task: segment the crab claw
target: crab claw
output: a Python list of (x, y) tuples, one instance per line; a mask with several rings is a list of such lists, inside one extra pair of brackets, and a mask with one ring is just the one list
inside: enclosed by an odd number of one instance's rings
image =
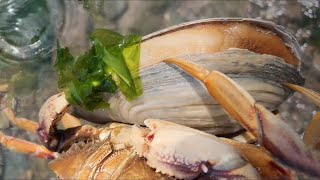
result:
[(47, 100), (41, 108), (39, 112), (39, 126), (37, 130), (38, 135), (40, 140), (47, 148), (51, 150), (55, 150), (59, 141), (58, 139), (59, 138), (54, 136), (55, 131), (58, 123), (62, 118), (62, 116), (66, 113), (69, 108), (69, 104), (65, 98), (65, 94), (64, 93), (61, 93), (54, 95)]
[(318, 112), (311, 121), (309, 125), (307, 127), (304, 133), (303, 138), (304, 143), (310, 147), (314, 149), (319, 151), (320, 149), (320, 134), (319, 130), (320, 124), (320, 112)]
[(320, 155), (305, 146), (299, 136), (290, 127), (277, 117), (274, 115), (263, 106), (256, 103), (252, 96), (228, 77), (220, 72), (214, 71), (210, 72), (204, 68), (196, 64), (183, 60), (171, 59), (165, 61), (168, 63), (172, 63), (177, 65), (196, 78), (202, 81), (207, 88), (209, 93), (214, 97), (217, 102), (219, 102), (230, 115), (237, 120), (249, 131), (255, 136), (264, 147), (282, 162), (294, 169), (299, 170), (312, 175), (320, 177)]
[(146, 126), (152, 131), (148, 132), (134, 125), (132, 132), (131, 140), (136, 151), (139, 155), (145, 157), (149, 166), (156, 169), (156, 172), (160, 172), (181, 179), (190, 179), (198, 177), (201, 174), (207, 177), (221, 178), (238, 178), (259, 179), (259, 176), (256, 170), (241, 157), (233, 147), (225, 143), (215, 136), (187, 127), (169, 122), (160, 120), (149, 119), (145, 121)]
[(283, 84), (294, 90), (298, 92), (299, 92), (307, 97), (311, 100), (319, 107), (320, 107), (320, 94), (316, 92), (311, 90), (297, 85), (286, 83)]

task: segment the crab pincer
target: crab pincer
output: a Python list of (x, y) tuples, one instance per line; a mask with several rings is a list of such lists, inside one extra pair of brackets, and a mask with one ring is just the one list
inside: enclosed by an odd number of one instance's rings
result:
[(81, 130), (81, 128), (79, 128), (81, 125), (80, 121), (76, 118), (68, 113), (69, 109), (70, 109), (70, 105), (66, 99), (65, 95), (62, 91), (61, 93), (51, 96), (43, 105), (40, 110), (39, 115), (39, 125), (37, 129), (37, 133), (40, 140), (47, 148), (51, 150), (56, 151), (59, 145), (61, 145), (61, 140), (65, 140), (65, 132), (58, 132), (57, 127), (59, 122), (62, 121), (63, 126), (67, 129), (69, 128), (68, 132), (72, 133)]
[(255, 168), (242, 158), (236, 150), (231, 146), (225, 143), (217, 137), (198, 130), (166, 121), (153, 119), (147, 119), (144, 122), (151, 131), (147, 132), (142, 128), (133, 125), (132, 132), (131, 141), (138, 155), (145, 157), (149, 166), (155, 168), (156, 172), (160, 172), (181, 179), (192, 179), (202, 175), (209, 178), (245, 179), (259, 179), (259, 175)]
[(56, 127), (58, 123), (62, 118), (62, 117), (66, 112), (68, 110), (69, 104), (65, 98), (65, 97), (64, 93), (59, 93), (49, 98), (44, 104), (41, 108), (39, 112), (39, 126), (37, 130), (38, 136), (40, 140), (47, 148), (51, 150), (55, 150), (58, 145), (59, 141), (59, 137), (55, 135)]
[(253, 134), (257, 138), (258, 142), (262, 145), (274, 156), (283, 163), (293, 168), (314, 176), (320, 177), (320, 157), (318, 153), (306, 147), (303, 143), (298, 134), (280, 119), (273, 114), (263, 106), (257, 103), (250, 94), (228, 77), (220, 72), (216, 71), (211, 72), (204, 68), (196, 64), (184, 60), (176, 59), (165, 60), (166, 63), (175, 64), (197, 79), (203, 82), (211, 96), (234, 118), (241, 123), (243, 127)]

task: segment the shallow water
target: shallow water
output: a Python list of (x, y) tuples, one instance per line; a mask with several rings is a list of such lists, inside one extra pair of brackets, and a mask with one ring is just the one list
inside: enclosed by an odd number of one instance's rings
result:
[[(56, 4), (41, 4), (40, 1), (20, 0), (22, 1), (0, 1), (0, 36), (8, 37), (6, 41), (17, 47), (10, 50), (8, 44), (4, 46), (0, 43), (0, 83), (9, 82), (13, 85), (10, 91), (16, 98), (16, 110), (18, 115), (36, 120), (38, 111), (43, 102), (51, 95), (57, 92), (56, 75), (52, 67), (54, 60), (54, 43), (56, 35), (50, 30), (60, 29), (58, 36), (64, 45), (72, 47), (72, 52), (76, 54), (88, 48), (88, 40), (85, 35), (97, 27), (107, 28), (124, 34), (133, 33), (144, 35), (163, 28), (180, 23), (204, 18), (221, 17), (246, 17), (270, 20), (285, 27), (296, 36), (301, 46), (302, 54), (302, 63), (301, 72), (306, 80), (305, 86), (320, 92), (320, 9), (318, 0), (281, 0), (219, 1), (204, 0), (200, 1), (173, 1), (169, 0), (159, 1), (122, 1), (112, 0), (106, 1), (102, 0), (66, 1), (64, 8)], [(30, 179), (56, 177), (47, 167), (47, 161), (13, 153), (3, 149), (0, 155), (0, 179), (7, 179), (26, 178)], [(280, 108), (281, 116), (301, 135), (305, 127), (319, 109), (308, 100), (296, 92), (292, 97), (287, 100)], [(13, 127), (8, 127), (7, 123), (1, 123), (6, 134), (39, 143), (36, 136)], [(28, 7), (26, 2), (34, 3), (35, 13), (26, 13), (22, 7)], [(6, 19), (3, 13), (12, 13), (20, 18)], [(23, 38), (15, 38), (20, 31)], [(50, 8), (51, 15), (48, 14)], [(61, 22), (65, 23), (61, 27)], [(1, 33), (6, 32), (10, 34)]]

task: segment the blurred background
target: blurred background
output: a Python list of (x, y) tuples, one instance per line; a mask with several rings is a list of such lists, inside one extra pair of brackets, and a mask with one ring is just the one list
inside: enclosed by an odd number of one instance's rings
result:
[[(303, 53), (301, 72), (306, 80), (306, 87), (320, 92), (320, 15), (319, 0), (192, 0), (184, 1), (162, 0), (55, 0), (0, 0), (0, 83), (10, 83), (9, 93), (16, 98), (14, 106), (19, 116), (37, 120), (37, 113), (43, 102), (58, 91), (55, 72), (53, 70), (55, 43), (58, 36), (63, 45), (71, 47), (72, 53), (76, 54), (84, 51), (89, 47), (87, 34), (97, 27), (107, 28), (125, 35), (131, 33), (143, 35), (174, 25), (184, 22), (206, 18), (231, 17), (247, 17), (268, 20), (285, 27), (298, 39)], [(11, 152), (5, 149), (0, 149), (0, 179), (40, 179), (57, 178), (49, 169), (47, 165), (48, 161)], [(296, 92), (290, 99), (280, 106), (280, 113), (284, 118), (300, 135), (314, 115), (320, 109)], [(18, 129), (10, 125), (6, 119), (0, 116), (0, 127), (3, 132), (9, 135), (39, 143), (36, 136)]]

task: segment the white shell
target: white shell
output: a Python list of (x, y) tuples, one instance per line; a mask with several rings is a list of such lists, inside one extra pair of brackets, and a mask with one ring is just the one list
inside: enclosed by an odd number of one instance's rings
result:
[[(110, 98), (111, 107), (108, 112), (110, 117), (125, 123), (137, 123), (143, 125), (144, 120), (150, 118), (155, 118), (170, 121), (199, 129), (216, 134), (230, 133), (241, 129), (241, 127), (236, 121), (232, 120), (209, 94), (203, 84), (189, 75), (179, 68), (162, 63), (142, 69), (141, 74), (144, 92), (143, 95), (134, 101), (128, 102), (122, 94), (118, 93)], [(246, 50), (233, 49), (224, 53), (192, 55), (182, 58), (201, 65), (210, 70), (217, 70), (227, 75), (247, 90), (255, 99), (259, 103), (264, 105), (269, 109), (274, 110), (290, 95), (291, 91), (282, 86), (280, 82), (288, 82), (296, 84), (301, 84), (303, 80), (295, 69), (284, 63), (282, 59), (269, 55), (262, 55), (250, 52)]]
[[(235, 132), (242, 128), (239, 124), (229, 117), (225, 112), (214, 100), (208, 93), (205, 87), (199, 82), (180, 69), (166, 64), (161, 61), (167, 58), (177, 57), (191, 61), (201, 65), (210, 70), (216, 70), (226, 74), (243, 87), (260, 103), (264, 105), (271, 110), (275, 110), (292, 92), (280, 83), (286, 82), (294, 84), (303, 84), (304, 80), (299, 74), (300, 63), (299, 58), (299, 47), (293, 36), (283, 30), (283, 28), (272, 23), (258, 20), (246, 19), (228, 19), (208, 19), (186, 23), (153, 33), (144, 37), (141, 47), (141, 65), (140, 74), (143, 84), (143, 95), (134, 101), (128, 102), (122, 94), (118, 93), (111, 95), (109, 101), (111, 105), (111, 109), (93, 113), (77, 111), (77, 114), (94, 121), (103, 122), (113, 120), (132, 124), (136, 123), (142, 125), (144, 120), (150, 118), (160, 119), (170, 121), (206, 131), (215, 134), (223, 134)], [(211, 23), (213, 24), (218, 22), (222, 24), (226, 22), (245, 22), (245, 27), (249, 23), (250, 28), (257, 26), (257, 31), (262, 31), (261, 28), (266, 28), (262, 34), (270, 35), (282, 38), (276, 42), (281, 45), (294, 60), (295, 65), (293, 66), (285, 62), (282, 58), (270, 55), (265, 55), (251, 52), (247, 50), (234, 49), (212, 50), (201, 46), (207, 32), (204, 33), (201, 27)], [(190, 50), (188, 45), (181, 49), (171, 44), (176, 42), (165, 41), (171, 33), (182, 31), (189, 28), (194, 28), (189, 35), (195, 35), (195, 37), (190, 37), (180, 33), (178, 38), (174, 40), (184, 41), (183, 38), (189, 38), (186, 42), (196, 47), (199, 42), (200, 46)], [(210, 40), (219, 39), (212, 34), (211, 29), (207, 27), (207, 31), (210, 31)], [(177, 48), (177, 56), (172, 53), (170, 47)], [(197, 37), (197, 30), (201, 34), (200, 41)], [(160, 48), (156, 55), (152, 54), (158, 47)], [(265, 48), (273, 49), (272, 44)], [(263, 51), (263, 47), (258, 43), (259, 48)], [(152, 38), (155, 43), (150, 45)], [(251, 46), (255, 49), (256, 43)], [(219, 47), (215, 43), (213, 47)], [(178, 42), (183, 46), (183, 42)]]
[(259, 176), (256, 170), (243, 159), (233, 147), (225, 143), (215, 136), (190, 128), (169, 122), (153, 119), (147, 119), (144, 124), (151, 130), (147, 135), (139, 136), (139, 128), (132, 128), (131, 142), (134, 142), (133, 147), (140, 150), (140, 154), (147, 159), (146, 163), (151, 167), (164, 174), (167, 174), (179, 179), (192, 179), (203, 173), (200, 171), (202, 170), (206, 173), (211, 170), (225, 173), (227, 178), (228, 177), (232, 178), (233, 171), (238, 171), (238, 177), (243, 175), (241, 172), (245, 172), (243, 178), (254, 179), (259, 179)]

